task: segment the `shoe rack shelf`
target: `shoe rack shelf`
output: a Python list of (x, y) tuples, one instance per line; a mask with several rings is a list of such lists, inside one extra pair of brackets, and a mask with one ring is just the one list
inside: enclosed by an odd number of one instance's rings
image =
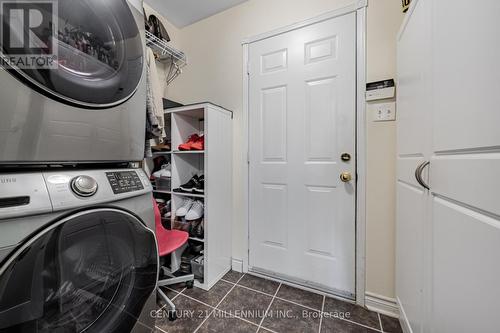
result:
[(159, 190), (155, 190), (152, 192), (156, 193), (160, 193), (165, 194), (174, 195), (182, 197), (201, 198), (205, 198), (205, 194), (201, 194), (185, 193), (179, 192), (165, 191)]
[(200, 242), (204, 243), (205, 241), (206, 240), (194, 237), (189, 237), (189, 240), (196, 241), (196, 242)]
[(168, 156), (172, 153), (170, 152), (155, 152), (151, 155), (153, 155), (153, 157), (164, 156)]
[(199, 151), (174, 151), (171, 153), (176, 154), (204, 154), (205, 151), (201, 151), (197, 150)]
[[(191, 242), (203, 243), (204, 249), (204, 281), (195, 280), (195, 285), (200, 288), (208, 290), (224, 276), (231, 268), (232, 181), (232, 112), (209, 103), (203, 103), (166, 110), (166, 117), (170, 119), (171, 127), (170, 131), (172, 147), (171, 161), (172, 175), (171, 181), (172, 187), (171, 195), (172, 201), (172, 226), (176, 218), (175, 212), (187, 198), (204, 201), (204, 216), (203, 220), (204, 238), (189, 237)], [(188, 182), (193, 176), (204, 174), (205, 182), (204, 194), (175, 192), (173, 190)], [(204, 135), (205, 142), (203, 151), (177, 151), (178, 146), (186, 141), (193, 134)]]
[(200, 198), (205, 198), (205, 195), (203, 194), (186, 193), (178, 192), (172, 192), (172, 194), (178, 196), (183, 197)]

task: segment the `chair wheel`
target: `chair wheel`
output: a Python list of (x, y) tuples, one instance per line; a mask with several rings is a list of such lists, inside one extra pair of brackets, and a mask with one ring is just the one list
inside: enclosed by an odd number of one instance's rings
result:
[(194, 287), (194, 281), (187, 281), (186, 284), (186, 288), (191, 289)]
[(176, 311), (169, 311), (168, 316), (169, 321), (175, 321), (177, 319), (177, 315)]

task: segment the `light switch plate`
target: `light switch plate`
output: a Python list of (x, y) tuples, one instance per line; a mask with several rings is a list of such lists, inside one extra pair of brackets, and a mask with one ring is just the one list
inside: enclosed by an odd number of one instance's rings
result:
[(390, 102), (388, 103), (382, 103), (372, 104), (371, 106), (373, 114), (373, 121), (375, 122), (394, 121), (396, 120), (396, 103), (394, 102)]

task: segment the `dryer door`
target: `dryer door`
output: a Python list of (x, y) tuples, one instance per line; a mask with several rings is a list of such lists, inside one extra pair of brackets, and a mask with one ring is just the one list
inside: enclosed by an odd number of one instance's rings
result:
[(3, 54), (8, 61), (1, 62), (13, 75), (39, 92), (62, 102), (79, 107), (98, 108), (107, 108), (124, 102), (134, 94), (142, 77), (144, 60), (144, 44), (133, 13), (126, 0), (103, 1), (99, 0), (70, 0), (60, 1), (34, 0), (30, 1), (12, 0), (1, 4), (3, 30), (1, 41)]
[(40, 333), (59, 332), (130, 332), (136, 323), (147, 300), (155, 289), (158, 271), (158, 260), (155, 236), (143, 223), (134, 216), (123, 211), (112, 209), (96, 209), (82, 212), (59, 221), (36, 234), (13, 253), (0, 267), (0, 332), (36, 332)]

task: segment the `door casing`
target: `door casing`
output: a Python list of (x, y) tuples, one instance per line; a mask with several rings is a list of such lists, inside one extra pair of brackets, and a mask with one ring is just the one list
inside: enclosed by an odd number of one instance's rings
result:
[[(239, 266), (246, 273), (250, 271), (249, 262), (249, 64), (249, 44), (307, 26), (347, 14), (356, 12), (356, 81), (357, 85), (356, 92), (356, 170), (357, 177), (356, 188), (356, 258), (355, 262), (356, 278), (356, 304), (365, 306), (365, 285), (366, 281), (365, 266), (366, 256), (365, 252), (366, 244), (366, 113), (365, 95), (366, 89), (366, 14), (367, 0), (359, 0), (350, 5), (304, 21), (248, 38), (242, 41), (243, 53), (243, 67), (242, 71), (243, 77), (243, 147), (241, 159), (243, 164), (242, 186), (243, 190), (243, 216), (245, 237), (244, 242), (245, 253)], [(232, 267), (237, 271), (237, 267)]]

